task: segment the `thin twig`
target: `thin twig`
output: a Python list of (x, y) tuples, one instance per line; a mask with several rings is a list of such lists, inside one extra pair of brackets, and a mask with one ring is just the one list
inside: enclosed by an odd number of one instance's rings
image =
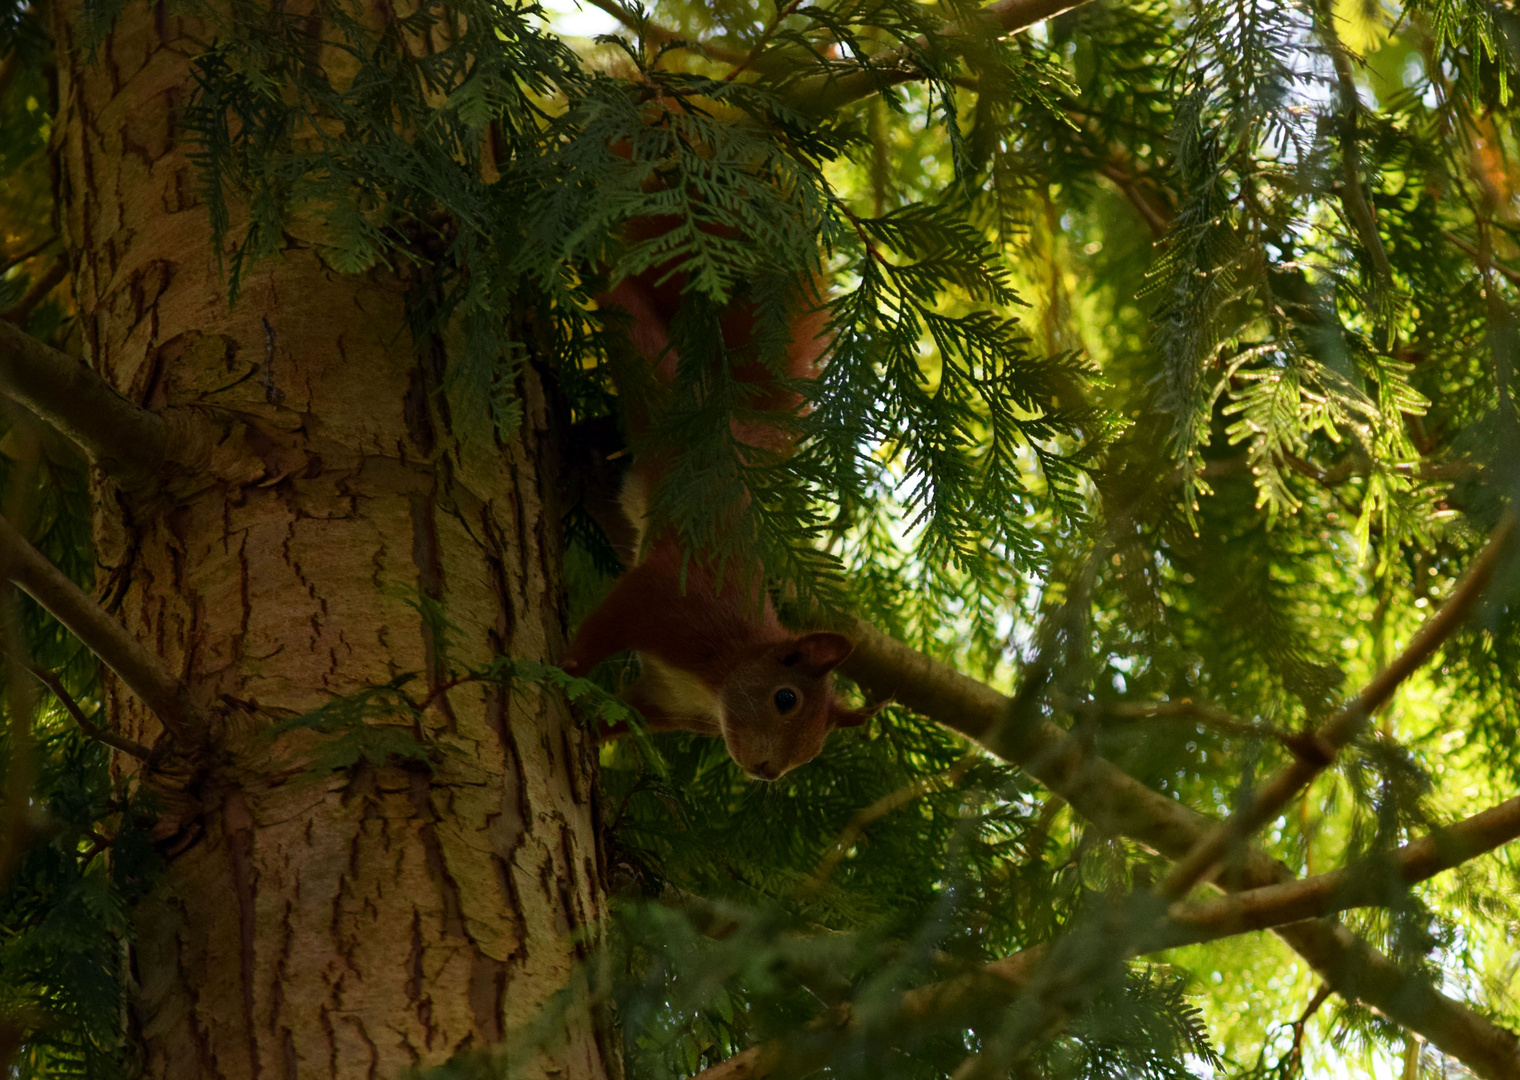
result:
[(698, 40), (646, 19), (641, 19), (634, 13), (615, 0), (586, 0), (591, 4), (610, 15), (625, 27), (660, 45), (667, 45), (679, 41), (688, 42), (712, 59), (731, 64), (742, 64), (746, 58), (745, 53), (714, 42)]
[(1290, 1080), (1300, 1066), (1302, 1058), (1302, 1046), (1307, 1023), (1329, 997), (1331, 992), (1329, 984), (1321, 983), (1297, 1020), (1292, 1024), (1293, 1040), (1288, 1056), (1287, 1064), (1284, 1074), (1284, 1080)]
[(755, 42), (744, 56), (725, 77), (725, 81), (731, 81), (751, 65), (778, 29), (784, 20), (799, 8), (806, 0), (791, 0), (783, 6), (781, 0), (777, 0), (775, 16), (765, 28)]
[[(1361, 863), (1316, 878), (1260, 889), (1204, 903), (1175, 905), (1164, 930), (1133, 951), (1139, 955), (1171, 949), (1180, 944), (1214, 940), (1382, 902), (1387, 896), (1382, 884), (1391, 878), (1410, 884), (1425, 880), (1520, 837), (1520, 796), (1506, 802), (1408, 844), (1386, 859), (1384, 875), (1370, 874)], [(1041, 943), (959, 976), (904, 992), (891, 1020), (877, 1030), (921, 1031), (922, 1025), (950, 1019), (987, 998), (994, 1003), (1016, 996), (1050, 954), (1049, 946)], [(856, 1019), (847, 1003), (812, 1025), (813, 1032), (830, 1031), (835, 1037), (810, 1046), (806, 1056), (788, 1057), (788, 1045), (779, 1039), (750, 1048), (698, 1074), (691, 1080), (758, 1080), (781, 1062), (815, 1070), (828, 1063), (829, 1050), (857, 1032)], [(977, 1076), (981, 1058), (975, 1055), (962, 1062), (956, 1077)], [(1300, 1022), (1312, 1014), (1334, 988), (1327, 981)], [(1304, 897), (1314, 897), (1312, 905), (1304, 904)]]
[(18, 327), (25, 327), (34, 309), (64, 279), (68, 271), (68, 260), (62, 255), (58, 255), (43, 275), (39, 277), (17, 303), (0, 314), (0, 318)]
[(152, 754), (148, 748), (137, 742), (96, 725), (86, 716), (55, 674), (34, 664), (28, 664), (26, 669), (55, 695), (66, 711), (85, 735), (117, 750), (141, 760), (148, 760)]
[(0, 573), (30, 595), (105, 663), (155, 714), (175, 737), (182, 739), (201, 734), (201, 719), (185, 687), (161, 662), (93, 600), (26, 541), (7, 520), (0, 518)]
[(1232, 735), (1273, 740), (1290, 749), (1295, 748), (1302, 737), (1271, 725), (1246, 721), (1216, 706), (1187, 699), (1154, 702), (1066, 703), (1057, 699), (1054, 703), (1076, 715), (1094, 715), (1122, 720), (1150, 719), (1175, 720), (1192, 720), (1201, 726)]
[(883, 796), (858, 812), (840, 833), (810, 877), (801, 887), (802, 892), (815, 891), (823, 886), (838, 864), (858, 842), (870, 825), (923, 796), (939, 789), (943, 786), (956, 784), (977, 759), (977, 755), (967, 755), (950, 767), (932, 775), (903, 786)]
[(1357, 119), (1362, 109), (1349, 54), (1340, 40), (1334, 25), (1335, 15), (1331, 4), (1323, 3), (1317, 13), (1320, 32), (1326, 43), (1335, 73), (1341, 116), (1340, 129), (1342, 168), (1341, 200), (1349, 221), (1369, 256), (1379, 287), (1392, 288), (1393, 270), (1379, 233), (1375, 211), (1368, 200), (1360, 166), (1360, 155), (1357, 143)]
[(1146, 222), (1153, 236), (1158, 239), (1164, 236), (1171, 225), (1172, 214), (1156, 206), (1151, 195), (1143, 189), (1142, 178), (1113, 161), (1106, 161), (1099, 166), (1099, 171), (1114, 184)]
[[(872, 58), (870, 70), (817, 76), (803, 81), (788, 94), (795, 107), (813, 115), (823, 115), (888, 87), (924, 78), (924, 72), (908, 65), (913, 52), (928, 47), (928, 40), (921, 38), (910, 48), (906, 46)], [(1089, 0), (997, 0), (977, 12), (981, 25), (947, 27), (946, 38), (1014, 34), (1080, 5)], [(756, 49), (746, 53), (714, 42), (693, 40), (675, 30), (638, 17), (616, 0), (587, 0), (596, 7), (617, 19), (623, 26), (663, 46), (678, 41), (687, 41), (711, 58), (743, 69), (754, 64)]]
[[(1470, 257), (1481, 261), (1483, 257), (1480, 250), (1449, 231), (1441, 230), (1441, 235), (1447, 240)], [(1520, 272), (1490, 258), (1487, 264), (1493, 269), (1515, 284), (1520, 284)]]
[[(926, 74), (911, 62), (914, 53), (929, 49), (928, 39), (921, 37), (912, 43), (871, 57), (869, 69), (852, 71), (842, 75), (828, 74), (805, 79), (787, 95), (794, 108), (815, 116), (825, 115), (891, 86), (924, 78)], [(998, 0), (977, 11), (972, 24), (956, 24), (946, 28), (940, 46), (941, 56), (957, 47), (954, 39), (973, 39), (1014, 34), (1083, 4), (1089, 0)]]
[[(15, 266), (39, 255), (50, 246), (58, 242), (58, 238), (55, 234), (41, 241), (32, 247), (14, 255), (8, 256), (0, 260), (0, 274), (6, 273)], [(0, 83), (3, 83), (3, 77), (0, 77)]]
[[(1217, 822), (1144, 784), (1093, 752), (1091, 747), (1035, 710), (1022, 710), (1011, 723), (1012, 699), (862, 622), (857, 622), (850, 632), (857, 645), (843, 670), (877, 699), (889, 697), (985, 746), (991, 752), (1020, 766), (1070, 803), (1074, 811), (1110, 832), (1130, 836), (1169, 858), (1183, 857)], [(1520, 1075), (1520, 1049), (1512, 1034), (1464, 1004), (1444, 995), (1335, 923), (1313, 920), (1276, 927), (1272, 930), (1347, 999), (1360, 1000), (1487, 1078), (1510, 1080)], [(1259, 849), (1247, 849), (1217, 883), (1232, 893), (1291, 880), (1291, 871)]]
[(1248, 804), (1198, 842), (1186, 856), (1177, 862), (1156, 890), (1159, 896), (1174, 900), (1186, 894), (1234, 846), (1281, 812), (1288, 802), (1333, 761), (1340, 750), (1361, 733), (1371, 715), (1388, 701), (1400, 684), (1416, 672), (1463, 621), (1487, 585), (1500, 556), (1516, 530), (1516, 513), (1507, 510), (1486, 546), (1446, 604), (1419, 629), (1403, 652), (1356, 696), (1331, 716), (1317, 731), (1304, 736), (1297, 758), (1255, 793)]

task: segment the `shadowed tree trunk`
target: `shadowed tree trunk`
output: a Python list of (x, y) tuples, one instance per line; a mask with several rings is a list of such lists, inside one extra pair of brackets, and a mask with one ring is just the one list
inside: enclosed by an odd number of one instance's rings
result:
[[(310, 773), (321, 738), (304, 729), (270, 740), (268, 725), (410, 671), (437, 685), (444, 666), (418, 597), (443, 604), (457, 662), (478, 665), (497, 653), (540, 660), (556, 656), (564, 634), (549, 409), (531, 370), (523, 373), (524, 424), (509, 441), (455, 438), (435, 390), (437, 343), (414, 343), (406, 327), (406, 283), (382, 274), (342, 276), (297, 238), (253, 271), (236, 306), (229, 307), (196, 170), (177, 134), (176, 115), (193, 92), (189, 60), (212, 35), (159, 6), (130, 3), (90, 56), (79, 5), (61, 3), (55, 16), (60, 72), (55, 175), (88, 361), (127, 397), (157, 412), (183, 408), (238, 425), (214, 453), (216, 480), (170, 476), (167, 496), (125, 491), (96, 476), (97, 597), (184, 682), (213, 723), (206, 745), (158, 764), (142, 780), (161, 800), (167, 870), (137, 914), (136, 1011), (151, 1077), (382, 1077), (496, 1040), (539, 1015), (594, 938), (605, 900), (594, 827), (593, 744), (555, 701), (532, 687), (459, 686), (429, 707), (426, 725), (449, 745), (434, 771), (389, 765)], [(566, 1077), (599, 1077), (607, 1072), (590, 1015), (570, 1009), (536, 1067)], [(160, 724), (119, 681), (108, 679), (108, 714), (121, 732), (151, 745)]]

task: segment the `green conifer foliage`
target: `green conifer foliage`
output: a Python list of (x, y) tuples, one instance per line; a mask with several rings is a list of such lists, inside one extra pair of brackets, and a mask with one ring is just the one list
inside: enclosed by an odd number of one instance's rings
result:
[[(1504, 802), (1520, 782), (1520, 563), (1505, 553), (1466, 618), (1337, 753), (1309, 737), (1396, 658), (1482, 552), (1520, 486), (1515, 370), (1520, 358), (1519, 18), (1504, 4), (1307, 0), (1091, 0), (1018, 33), (962, 0), (723, 0), (620, 7), (616, 33), (567, 45), (535, 4), (428, 0), (378, 27), (345, 2), (318, 3), (322, 19), (237, 0), (193, 8), (216, 23), (182, 119), (222, 244), (228, 295), (291, 234), (314, 240), (337, 273), (391, 272), (406, 283), (414, 336), (448, 342), (443, 385), (457, 425), (483, 441), (519, 422), (515, 373), (532, 363), (550, 378), (569, 433), (619, 414), (612, 371), (627, 323), (597, 299), (624, 277), (651, 272), (685, 283), (672, 333), (679, 378), (632, 449), (671, 456), (653, 511), (692, 551), (741, 568), (759, 558), (789, 621), (860, 619), (1012, 697), (1002, 743), (959, 714), (893, 703), (774, 785), (746, 781), (715, 739), (640, 732), (602, 747), (601, 796), (616, 923), (585, 976), (637, 1079), (699, 1075), (747, 1052), (778, 1076), (1156, 1078), (1383, 1073), (1511, 1075), (1389, 1004), (1434, 989), (1499, 1029), (1520, 1030), (1520, 850), (1512, 844), (1417, 885), (1399, 877), (1396, 850), (1440, 826)], [(7, 665), (0, 955), (0, 1047), (24, 1077), (131, 1075), (127, 912), (154, 872), (153, 813), (19, 661)], [(1175, 936), (1161, 884), (1177, 860), (1122, 793), (1050, 782), (1071, 758), (1109, 761), (1171, 802), (1220, 820), (1250, 805), (1278, 770), (1318, 761), (1310, 787), (1224, 856), (1219, 881), (1234, 888), (1253, 844), (1304, 878), (1351, 865), (1361, 896), (1343, 926), (1396, 963), (1405, 981), (1380, 991), (1370, 962), (1324, 977), (1266, 932), (1199, 940)], [(46, 232), (49, 45), (36, 4), (0, 12), (1, 316), (76, 352), (71, 310)], [(67, 452), (6, 419), (5, 511), (76, 581), (92, 577), (85, 476)], [(735, 373), (721, 317), (735, 300), (756, 306), (758, 355), (777, 368), (811, 281), (825, 283), (829, 360), (794, 418), (760, 412)], [(319, 770), (396, 760), (423, 770), (452, 749), (404, 734), (425, 705), (404, 677), (294, 722), (333, 739)], [(94, 659), (27, 601), (0, 611), (5, 650), (57, 675), (86, 713), (99, 691)], [(612, 664), (597, 684), (506, 662), (453, 678), (558, 686), (591, 724), (625, 721)], [(579, 505), (565, 525), (573, 607), (583, 614), (618, 569), (608, 539)], [(766, 456), (737, 443), (730, 422), (759, 417), (796, 428), (796, 453)], [(504, 1076), (531, 1029), (429, 1076)], [(1043, 723), (1071, 734), (1059, 754), (1027, 734)], [(986, 965), (1021, 954), (1018, 978), (988, 977)], [(654, 239), (626, 227), (648, 217), (674, 222)]]

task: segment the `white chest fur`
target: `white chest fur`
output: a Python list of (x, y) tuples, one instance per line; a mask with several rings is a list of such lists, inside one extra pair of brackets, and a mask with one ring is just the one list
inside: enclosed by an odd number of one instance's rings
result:
[(648, 685), (642, 695), (658, 703), (677, 728), (722, 735), (723, 704), (718, 695), (701, 680), (692, 674), (666, 664), (650, 653), (641, 651), (638, 655), (642, 671), (640, 682)]

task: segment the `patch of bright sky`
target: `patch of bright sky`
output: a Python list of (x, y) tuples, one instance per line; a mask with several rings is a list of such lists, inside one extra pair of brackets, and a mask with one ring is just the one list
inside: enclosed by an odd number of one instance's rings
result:
[(588, 3), (578, 3), (574, 0), (540, 0), (540, 5), (544, 10), (550, 27), (562, 36), (592, 38), (598, 35), (613, 33), (621, 29), (620, 24), (611, 15)]

